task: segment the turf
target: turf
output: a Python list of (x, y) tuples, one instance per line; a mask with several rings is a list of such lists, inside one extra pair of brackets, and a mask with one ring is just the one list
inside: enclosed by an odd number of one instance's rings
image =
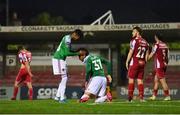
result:
[(124, 100), (115, 100), (111, 103), (95, 104), (91, 101), (87, 103), (79, 103), (78, 104), (76, 100), (70, 100), (69, 99), (67, 103), (59, 103), (53, 100), (35, 100), (31, 101), (25, 100), (16, 101), (4, 100), (0, 100), (0, 113), (6, 113), (4, 114), (15, 113), (21, 113), (25, 114), (28, 113), (35, 114), (33, 113), (40, 114), (44, 114), (42, 113), (49, 114), (59, 113), (66, 114), (76, 114), (80, 113), (85, 114), (85, 113), (98, 114), (96, 113), (101, 114), (105, 113), (110, 114), (110, 113), (114, 114), (121, 113), (129, 113), (138, 114), (142, 113), (144, 114), (149, 113), (147, 114), (159, 113), (164, 114), (171, 113), (175, 114), (180, 113), (180, 101), (176, 100), (172, 101), (154, 101), (140, 102), (136, 101), (131, 103), (127, 102)]

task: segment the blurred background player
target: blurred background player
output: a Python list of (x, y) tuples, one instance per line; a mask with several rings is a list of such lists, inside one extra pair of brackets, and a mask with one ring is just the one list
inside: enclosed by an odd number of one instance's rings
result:
[(156, 43), (155, 44), (153, 47), (151, 52), (148, 58), (149, 59), (153, 57), (154, 55), (155, 71), (154, 83), (153, 94), (151, 98), (150, 96), (150, 100), (155, 100), (157, 95), (159, 82), (159, 80), (163, 88), (165, 97), (164, 100), (171, 100), (169, 92), (169, 89), (167, 83), (166, 84), (165, 73), (167, 68), (168, 62), (169, 49), (167, 45), (165, 44), (167, 43), (161, 42), (162, 38), (161, 34), (157, 34), (159, 33), (155, 34), (154, 38)]
[(32, 78), (33, 74), (31, 73), (30, 64), (30, 63), (32, 59), (31, 52), (26, 50), (24, 47), (25, 46), (19, 46), (18, 49), (19, 53), (18, 51), (18, 57), (21, 64), (20, 69), (15, 81), (14, 87), (13, 98), (12, 96), (11, 100), (16, 100), (17, 92), (18, 94), (18, 89), (22, 82), (23, 84), (23, 82), (26, 83), (27, 86), (29, 90), (28, 95), (29, 93), (29, 100), (32, 100), (33, 98), (33, 93), (32, 82)]
[(65, 92), (67, 81), (67, 68), (66, 61), (65, 61), (67, 56), (75, 56), (79, 55), (79, 52), (75, 52), (71, 51), (71, 40), (77, 40), (83, 37), (83, 32), (81, 30), (77, 29), (75, 30), (71, 33), (72, 34), (66, 35), (64, 36), (61, 41), (55, 53), (54, 54), (53, 59), (52, 57), (53, 73), (54, 75), (61, 76), (61, 83), (60, 81), (56, 96), (54, 99), (59, 101), (60, 102), (65, 102)]
[[(131, 102), (133, 98), (133, 95), (135, 84), (134, 82), (136, 78), (137, 80), (138, 87), (139, 93), (139, 97), (141, 102), (144, 102), (144, 98), (143, 100), (144, 95), (144, 91), (143, 80), (145, 64), (147, 60), (148, 56), (148, 52), (149, 46), (147, 42), (141, 37), (142, 32), (141, 28), (137, 27), (134, 27), (132, 31), (132, 40), (130, 42), (130, 49), (127, 58), (126, 63), (126, 67), (128, 71), (128, 101), (130, 101)], [(130, 64), (129, 62), (130, 60)]]
[[(99, 56), (97, 56), (89, 55), (89, 53), (87, 49), (81, 48), (80, 47), (80, 51), (82, 51), (82, 55), (79, 56), (79, 58), (82, 62), (86, 64), (86, 77), (85, 88), (85, 92), (79, 101), (80, 102), (84, 102), (88, 101), (91, 95), (97, 96), (98, 97), (95, 101), (96, 103), (100, 103), (106, 101), (106, 100), (111, 101), (112, 99), (112, 97), (108, 92), (106, 96), (106, 91), (107, 79), (108, 79), (110, 83), (112, 81), (111, 74), (111, 65), (109, 61)], [(102, 64), (105, 64), (107, 68), (108, 74), (106, 79), (104, 71)]]

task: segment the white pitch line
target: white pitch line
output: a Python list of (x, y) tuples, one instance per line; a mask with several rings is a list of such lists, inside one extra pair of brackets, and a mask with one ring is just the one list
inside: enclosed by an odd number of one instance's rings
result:
[[(109, 103), (106, 102), (104, 103), (87, 103), (87, 105), (98, 105), (107, 104), (105, 105), (110, 104), (127, 104), (122, 106), (126, 106), (129, 107), (133, 106), (142, 107), (140, 106), (147, 107), (171, 107), (180, 108), (180, 106), (176, 105), (169, 105), (159, 104), (153, 103), (155, 104), (151, 103), (148, 105), (144, 105), (144, 103), (149, 103), (147, 102), (142, 102), (142, 105), (141, 103), (137, 103), (136, 105), (136, 102), (132, 102), (132, 105), (131, 102), (109, 102), (111, 103), (107, 102)], [(180, 102), (180, 101), (173, 101), (176, 102)], [(162, 102), (166, 102), (168, 101), (164, 101)], [(171, 101), (170, 101), (168, 102), (173, 102)]]

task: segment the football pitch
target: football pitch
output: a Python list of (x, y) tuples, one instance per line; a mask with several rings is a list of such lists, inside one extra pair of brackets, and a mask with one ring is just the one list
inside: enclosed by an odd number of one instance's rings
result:
[(13, 101), (7, 100), (0, 100), (0, 113), (7, 114), (17, 113), (18, 114), (121, 114), (119, 113), (128, 114), (155, 114), (176, 114), (180, 113), (180, 100), (164, 101), (153, 101), (141, 102), (137, 101), (129, 103), (130, 102), (126, 102), (126, 100), (122, 100), (116, 99), (117, 100), (113, 100), (113, 102), (109, 103), (105, 102), (107, 103), (96, 104), (91, 100), (87, 103), (77, 103), (77, 100), (70, 100), (69, 99), (67, 103), (59, 103), (53, 100), (32, 100), (34, 101), (24, 100)]

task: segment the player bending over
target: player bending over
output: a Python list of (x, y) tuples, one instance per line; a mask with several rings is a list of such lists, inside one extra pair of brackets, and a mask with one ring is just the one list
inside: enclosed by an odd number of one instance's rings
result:
[(112, 99), (111, 95), (106, 94), (106, 90), (107, 80), (105, 76), (104, 71), (102, 64), (105, 64), (107, 68), (108, 72), (107, 78), (111, 81), (111, 66), (110, 62), (103, 58), (99, 56), (94, 56), (89, 54), (88, 50), (83, 48), (80, 48), (80, 51), (82, 51), (82, 55), (79, 55), (79, 59), (84, 63), (86, 64), (86, 77), (85, 88), (85, 92), (79, 101), (80, 103), (88, 101), (91, 95), (97, 96), (98, 98), (94, 101), (97, 103), (105, 102), (107, 100), (111, 101)]
[(65, 101), (65, 91), (68, 77), (67, 79), (67, 68), (66, 61), (65, 61), (67, 56), (77, 56), (81, 53), (77, 52), (72, 52), (70, 48), (71, 48), (71, 40), (77, 40), (83, 37), (83, 34), (81, 30), (77, 29), (75, 30), (71, 33), (72, 34), (66, 35), (64, 36), (61, 41), (55, 53), (54, 54), (53, 59), (52, 57), (53, 73), (54, 75), (59, 76), (62, 78), (60, 83), (59, 84), (59, 85), (56, 96), (57, 97), (53, 98), (61, 103), (64, 103)]
[(164, 100), (169, 101), (167, 100), (171, 100), (171, 98), (169, 92), (169, 88), (166, 82), (165, 76), (166, 68), (167, 70), (168, 61), (168, 57), (169, 51), (168, 47), (165, 43), (161, 41), (162, 37), (160, 34), (155, 34), (154, 38), (156, 42), (152, 50), (152, 51), (149, 56), (148, 59), (152, 58), (154, 55), (155, 68), (155, 72), (154, 83), (153, 94), (151, 98), (150, 96), (150, 100), (155, 100), (157, 95), (159, 82), (159, 80), (163, 88), (165, 97)]
[(11, 100), (16, 100), (16, 98), (18, 91), (19, 86), (20, 88), (21, 83), (26, 83), (27, 86), (29, 90), (28, 95), (29, 93), (29, 100), (32, 100), (33, 99), (33, 95), (32, 80), (31, 81), (33, 74), (31, 73), (30, 64), (30, 63), (32, 59), (31, 52), (27, 51), (23, 46), (20, 46), (18, 49), (19, 53), (18, 51), (18, 57), (21, 64), (21, 65), (18, 75), (17, 74), (14, 86), (13, 97), (12, 96)]

